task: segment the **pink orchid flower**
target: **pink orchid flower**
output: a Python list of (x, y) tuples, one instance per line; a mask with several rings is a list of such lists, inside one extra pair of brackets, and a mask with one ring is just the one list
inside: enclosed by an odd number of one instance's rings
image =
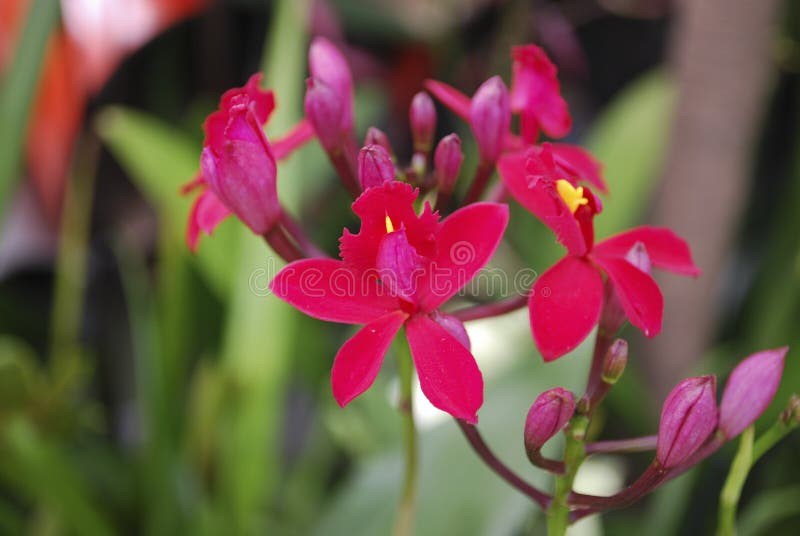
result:
[(371, 386), (377, 375), (389, 346), (400, 328), (404, 327), (422, 390), (433, 405), (457, 418), (474, 424), (483, 399), (483, 379), (469, 348), (469, 341), (463, 326), (458, 320), (439, 311), (439, 307), (458, 292), (489, 261), (500, 241), (508, 221), (508, 206), (491, 203), (477, 203), (457, 211), (441, 222), (427, 202), (419, 215), (413, 205), (419, 193), (406, 183), (391, 180), (368, 189), (353, 204), (353, 210), (361, 218), (361, 229), (356, 235), (346, 230), (340, 240), (341, 260), (311, 259), (296, 261), (280, 271), (270, 285), (277, 296), (310, 316), (326, 321), (366, 325), (341, 347), (335, 358), (332, 371), (333, 395), (343, 407)]
[[(521, 137), (512, 133), (507, 126), (503, 144), (503, 152), (523, 152), (537, 142), (540, 130), (554, 138), (560, 138), (567, 134), (572, 126), (566, 104), (560, 94), (560, 86), (556, 77), (557, 71), (542, 49), (534, 45), (512, 47), (512, 84), (508, 100), (511, 112), (520, 115)], [(589, 184), (604, 194), (608, 189), (601, 175), (601, 165), (583, 148), (571, 144), (551, 143), (550, 147), (555, 164), (563, 175)], [(471, 98), (452, 86), (436, 80), (426, 80), (424, 85), (439, 101), (475, 128), (471, 113), (479, 93)]]
[(603, 273), (612, 282), (628, 320), (651, 338), (661, 331), (663, 298), (657, 284), (648, 271), (630, 261), (628, 254), (638, 244), (643, 245), (650, 263), (655, 267), (684, 275), (697, 276), (701, 271), (694, 265), (687, 243), (668, 229), (643, 226), (618, 234), (594, 245), (593, 217), (603, 209), (599, 201), (588, 188), (578, 186), (575, 178), (561, 173), (548, 143), (539, 148), (533, 148), (524, 153), (506, 154), (497, 164), (501, 177), (513, 197), (551, 229), (569, 254), (535, 280), (529, 299), (530, 319), (534, 340), (545, 361), (552, 361), (572, 350), (585, 339), (598, 322), (603, 303)]
[(303, 120), (281, 139), (270, 144), (262, 130), (275, 107), (273, 92), (259, 89), (261, 74), (254, 74), (243, 87), (230, 89), (222, 96), (219, 109), (210, 115), (204, 124), (205, 137), (201, 159), (201, 171), (198, 177), (184, 188), (184, 194), (200, 188), (200, 194), (191, 208), (187, 230), (187, 244), (192, 251), (196, 250), (201, 232), (211, 235), (216, 226), (233, 212), (257, 234), (263, 234), (271, 228), (281, 213), (276, 186), (276, 160), (284, 158), (315, 135), (309, 123)]

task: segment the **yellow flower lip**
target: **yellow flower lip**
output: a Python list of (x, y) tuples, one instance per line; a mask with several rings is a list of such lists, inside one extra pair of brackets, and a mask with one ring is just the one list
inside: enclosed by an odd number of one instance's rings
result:
[(386, 214), (385, 219), (385, 225), (387, 233), (388, 234), (394, 232), (394, 227), (391, 219), (388, 214)]
[(573, 215), (579, 207), (588, 204), (588, 199), (584, 195), (584, 189), (580, 186), (576, 188), (569, 181), (562, 179), (556, 180), (556, 188), (558, 193)]

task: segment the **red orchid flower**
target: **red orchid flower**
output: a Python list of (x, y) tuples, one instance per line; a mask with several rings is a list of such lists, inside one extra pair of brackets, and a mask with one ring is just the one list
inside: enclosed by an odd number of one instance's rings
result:
[(260, 74), (254, 74), (243, 87), (230, 89), (222, 96), (219, 109), (208, 117), (204, 125), (205, 137), (201, 159), (201, 174), (183, 189), (185, 193), (200, 187), (202, 191), (191, 208), (187, 230), (187, 244), (192, 251), (196, 250), (201, 230), (210, 236), (220, 222), (233, 212), (257, 234), (263, 234), (271, 228), (281, 213), (276, 186), (276, 159), (285, 158), (295, 149), (313, 137), (314, 132), (307, 120), (300, 121), (283, 139), (269, 143), (263, 129), (276, 105), (272, 91), (259, 90)]
[(404, 326), (423, 392), (433, 405), (457, 418), (474, 424), (483, 399), (483, 379), (469, 348), (469, 341), (462, 323), (437, 309), (459, 291), (490, 259), (499, 243), (508, 222), (508, 206), (491, 203), (477, 203), (456, 211), (442, 222), (427, 202), (419, 215), (412, 206), (419, 193), (406, 183), (390, 181), (368, 189), (353, 204), (353, 211), (362, 219), (359, 234), (352, 234), (346, 230), (340, 240), (341, 260), (311, 259), (296, 261), (280, 271), (270, 285), (275, 295), (312, 317), (327, 321), (366, 325), (341, 347), (335, 358), (332, 371), (333, 395), (342, 407), (370, 387), (377, 375), (384, 356), (397, 332)]
[[(565, 101), (561, 96), (556, 67), (552, 64), (543, 50), (534, 44), (512, 47), (512, 83), (509, 98), (511, 112), (520, 115), (521, 138), (508, 130), (503, 143), (503, 151), (508, 152), (524, 151), (536, 142), (541, 130), (555, 139), (565, 136), (571, 128), (571, 120)], [(601, 176), (601, 165), (583, 148), (571, 144), (551, 143), (551, 151), (561, 174), (589, 184), (602, 193), (607, 192), (607, 186)], [(456, 88), (437, 80), (426, 80), (424, 85), (436, 98), (460, 117), (471, 124), (471, 111), (478, 93), (471, 99)]]
[(555, 233), (558, 240), (567, 249), (568, 255), (541, 275), (534, 284), (529, 298), (530, 320), (534, 339), (545, 361), (551, 361), (574, 349), (591, 331), (598, 321), (603, 303), (603, 273), (611, 281), (628, 320), (651, 338), (661, 331), (663, 299), (657, 284), (640, 263), (630, 262), (628, 255), (632, 249), (636, 252), (643, 246), (652, 265), (678, 274), (697, 276), (701, 271), (694, 265), (687, 243), (668, 229), (643, 226), (618, 234), (594, 245), (593, 218), (602, 208), (598, 200), (588, 188), (578, 186), (574, 177), (563, 175), (556, 163), (549, 143), (539, 148), (533, 148), (524, 153), (511, 153), (501, 158), (498, 167), (502, 179), (512, 195)]

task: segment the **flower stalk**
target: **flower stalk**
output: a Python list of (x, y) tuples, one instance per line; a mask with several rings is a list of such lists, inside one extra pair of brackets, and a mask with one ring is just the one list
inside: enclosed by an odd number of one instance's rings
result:
[(413, 366), (409, 346), (404, 337), (396, 338), (395, 347), (397, 358), (398, 374), (400, 385), (400, 391), (398, 406), (403, 422), (403, 445), (405, 458), (402, 489), (397, 509), (393, 535), (398, 536), (410, 536), (413, 532), (415, 513), (418, 466), (418, 445), (417, 434), (413, 414)]
[(577, 472), (586, 457), (584, 442), (590, 418), (582, 415), (577, 415), (571, 419), (566, 432), (566, 443), (564, 451), (564, 473), (555, 477), (555, 489), (552, 503), (547, 510), (547, 524), (549, 536), (561, 536), (565, 534), (570, 521), (569, 517), (570, 509), (568, 502)]

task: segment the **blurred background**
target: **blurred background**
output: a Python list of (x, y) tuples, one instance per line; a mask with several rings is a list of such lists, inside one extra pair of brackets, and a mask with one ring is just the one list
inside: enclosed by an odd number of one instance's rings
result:
[[(329, 372), (334, 353), (351, 331), (304, 317), (267, 294), (267, 282), (280, 266), (264, 243), (231, 218), (191, 256), (183, 241), (190, 200), (179, 191), (197, 173), (203, 121), (224, 91), (262, 69), (279, 105), (267, 133), (280, 135), (301, 117), (308, 40), (324, 34), (344, 50), (356, 76), (359, 134), (372, 124), (388, 132), (400, 157), (410, 156), (407, 105), (426, 77), (442, 79), (469, 93), (495, 72), (510, 82), (509, 46), (534, 41), (552, 56), (576, 125), (567, 141), (587, 146), (603, 164), (611, 192), (596, 226), (600, 238), (644, 221), (669, 226), (688, 239), (704, 276), (696, 280), (661, 277), (666, 304), (664, 333), (649, 341), (626, 329), (633, 343), (628, 370), (595, 420), (592, 433), (610, 439), (655, 433), (662, 398), (681, 377), (714, 372), (722, 381), (737, 361), (755, 350), (792, 344), (780, 392), (757, 428), (766, 428), (800, 385), (800, 221), (795, 203), (800, 202), (800, 3), (789, 0), (461, 0), (0, 0), (0, 534), (185, 534), (368, 535), (389, 533), (401, 476), (400, 420), (393, 408), (392, 359), (374, 388), (342, 411), (330, 395)], [(452, 423), (419, 400), (422, 460), (417, 528), (418, 535), (513, 535), (543, 531), (542, 514), (479, 463)], [(580, 392), (589, 364), (589, 347), (545, 367), (532, 345), (525, 311), (469, 325), (473, 349), (488, 382), (480, 429), (500, 456), (529, 479), (547, 487), (548, 480), (527, 465), (521, 439), (525, 413), (539, 391), (558, 385)], [(714, 531), (717, 501), (735, 446), (730, 446), (629, 510), (586, 519), (574, 534), (707, 534)], [(326, 250), (334, 254), (342, 227), (354, 225), (348, 201), (319, 147), (314, 142), (280, 166), (279, 191), (287, 205)], [(796, 433), (768, 453), (751, 472), (740, 507), (740, 534), (795, 534), (800, 517), (800, 437)], [(514, 205), (507, 239), (494, 260), (501, 268), (545, 270), (562, 254), (543, 225)], [(592, 458), (580, 471), (579, 490), (611, 494), (647, 466), (648, 455)], [(438, 135), (456, 131), (475, 154), (469, 128), (440, 107)]]

